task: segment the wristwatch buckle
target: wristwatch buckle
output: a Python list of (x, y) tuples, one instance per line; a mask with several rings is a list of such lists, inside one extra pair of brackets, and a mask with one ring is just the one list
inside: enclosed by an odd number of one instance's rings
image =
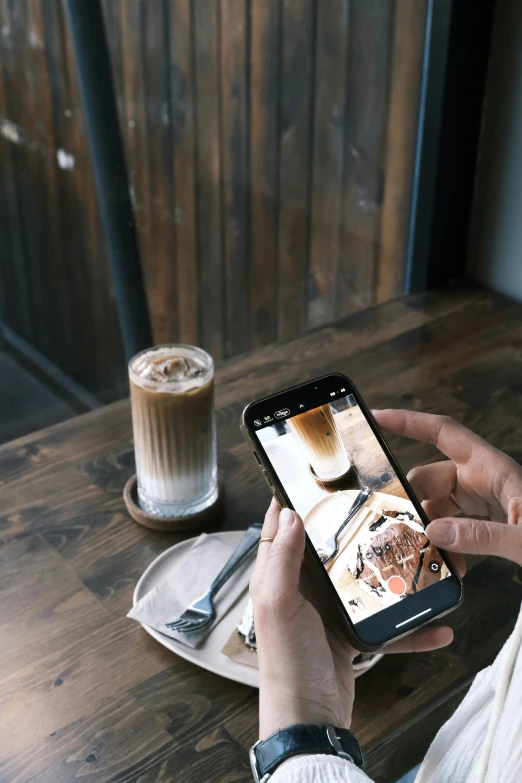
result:
[(267, 783), (271, 777), (271, 773), (267, 773), (262, 777), (260, 777), (261, 774), (259, 768), (255, 751), (261, 740), (258, 740), (250, 749), (249, 754), (249, 758), (252, 772), (254, 779), (254, 783)]
[(345, 751), (343, 749), (340, 743), (340, 738), (337, 736), (335, 727), (331, 724), (326, 725), (326, 731), (327, 737), (337, 756), (344, 759), (348, 760), (355, 764), (353, 757)]

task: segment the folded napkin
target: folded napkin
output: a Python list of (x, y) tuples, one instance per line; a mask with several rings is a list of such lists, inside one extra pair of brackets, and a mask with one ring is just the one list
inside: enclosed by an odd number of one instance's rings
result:
[(223, 618), (247, 588), (255, 554), (224, 584), (215, 598), (216, 618), (213, 624), (191, 634), (181, 634), (166, 628), (165, 623), (172, 621), (182, 614), (191, 602), (198, 599), (205, 593), (232, 553), (235, 547), (221, 540), (218, 534), (201, 534), (182, 558), (175, 562), (166, 579), (151, 590), (131, 609), (127, 616), (155, 629), (167, 636), (193, 648), (197, 647)]

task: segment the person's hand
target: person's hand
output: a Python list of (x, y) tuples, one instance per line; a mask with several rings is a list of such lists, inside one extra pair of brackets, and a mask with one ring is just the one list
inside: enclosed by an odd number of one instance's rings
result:
[[(288, 509), (282, 509), (273, 500), (265, 518), (261, 537), (274, 537), (274, 542), (261, 542), (250, 587), (253, 602), (260, 675), (260, 738), (264, 739), (280, 729), (297, 724), (333, 725), (349, 728), (354, 694), (353, 659), (357, 653), (334, 628), (326, 628), (317, 610), (299, 591), (300, 575), (305, 545), (305, 532), (300, 516)], [(449, 627), (432, 626), (420, 630), (385, 648), (387, 652), (424, 651), (445, 646), (452, 641), (453, 633)]]
[[(457, 422), (448, 417), (403, 410), (372, 411), (377, 424), (385, 431), (433, 444), (450, 459), (414, 468), (408, 475), (408, 479), (432, 522), (425, 531), (433, 544), (450, 552), (501, 556), (522, 565), (522, 468), (512, 459)], [(474, 519), (474, 516), (489, 517), (491, 521)], [(458, 514), (465, 518), (454, 518)]]

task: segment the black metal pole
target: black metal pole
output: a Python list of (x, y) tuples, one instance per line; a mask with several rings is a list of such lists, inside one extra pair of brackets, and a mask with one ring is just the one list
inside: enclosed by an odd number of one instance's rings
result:
[(101, 219), (114, 283), (116, 304), (124, 349), (127, 359), (152, 343), (150, 324), (145, 294), (122, 140), (118, 119), (109, 54), (100, 0), (66, 0), (67, 12), (87, 130)]

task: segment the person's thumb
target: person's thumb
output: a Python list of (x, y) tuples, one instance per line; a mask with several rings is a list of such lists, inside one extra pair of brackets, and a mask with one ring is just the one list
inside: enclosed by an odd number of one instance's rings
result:
[(437, 546), (450, 552), (457, 552), (465, 554), (494, 555), (522, 564), (522, 529), (515, 525), (465, 518), (439, 518), (430, 523), (426, 530), (427, 535), (431, 542)]
[(263, 583), (270, 592), (273, 599), (280, 599), (292, 592), (297, 591), (305, 545), (305, 533), (302, 521), (292, 509), (284, 508), (280, 511), (278, 530), (273, 542), (269, 544), (270, 550), (266, 563)]

